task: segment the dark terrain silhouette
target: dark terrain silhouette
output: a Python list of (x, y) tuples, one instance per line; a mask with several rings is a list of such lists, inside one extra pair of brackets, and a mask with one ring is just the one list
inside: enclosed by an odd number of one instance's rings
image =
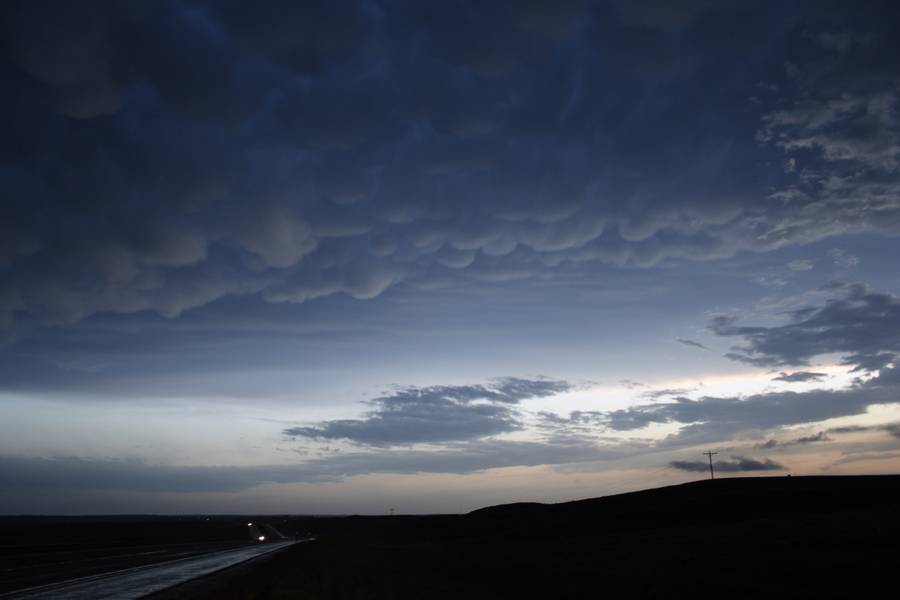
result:
[(318, 541), (291, 549), (259, 563), (179, 587), (157, 598), (468, 598), (570, 598), (613, 597), (646, 598), (701, 597), (736, 598), (843, 597), (853, 598), (896, 597), (895, 572), (900, 554), (900, 476), (776, 477), (718, 479), (558, 504), (519, 503), (484, 508), (465, 515), (369, 517), (290, 518), (285, 526), (316, 533)]

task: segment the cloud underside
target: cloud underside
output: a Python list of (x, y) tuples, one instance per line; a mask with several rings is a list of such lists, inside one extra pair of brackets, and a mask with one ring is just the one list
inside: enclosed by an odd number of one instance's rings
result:
[[(730, 460), (713, 461), (714, 470), (727, 473), (742, 472), (777, 471), (786, 470), (785, 466), (770, 459), (764, 459), (760, 460), (741, 456), (735, 456)], [(673, 461), (668, 464), (673, 468), (684, 471), (695, 472), (705, 472), (709, 471), (709, 463), (700, 461)]]
[[(170, 318), (228, 295), (254, 294), (269, 302), (302, 302), (339, 293), (368, 300), (401, 283), (432, 289), (468, 282), (493, 285), (514, 279), (542, 277), (593, 262), (649, 267), (667, 259), (708, 260), (860, 231), (900, 234), (896, 70), (887, 68), (896, 36), (813, 30), (845, 23), (841, 16), (812, 4), (791, 17), (810, 26), (784, 32), (746, 3), (694, 3), (669, 9), (661, 3), (507, 3), (424, 10), (412, 3), (271, 2), (262, 7), (197, 1), (132, 8), (119, 3), (77, 2), (43, 10), (40, 2), (7, 2), (2, 9), (5, 39), (0, 151), (6, 212), (0, 226), (0, 321), (7, 326), (22, 316), (70, 323), (94, 314), (155, 311)], [(744, 59), (750, 48), (760, 59), (731, 92), (697, 98), (718, 62)], [(749, 90), (757, 90), (754, 119), (746, 121)]]

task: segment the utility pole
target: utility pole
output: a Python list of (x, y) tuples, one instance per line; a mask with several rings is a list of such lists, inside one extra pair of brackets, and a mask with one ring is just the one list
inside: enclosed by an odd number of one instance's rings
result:
[(701, 453), (708, 456), (709, 461), (710, 477), (712, 481), (714, 478), (714, 470), (713, 466), (712, 457), (713, 455), (718, 454), (718, 452), (714, 452), (709, 451)]

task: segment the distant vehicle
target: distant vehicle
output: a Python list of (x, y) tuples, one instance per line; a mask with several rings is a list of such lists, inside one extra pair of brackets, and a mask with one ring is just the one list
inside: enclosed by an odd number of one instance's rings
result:
[(251, 521), (247, 523), (248, 531), (250, 539), (255, 542), (262, 543), (266, 541), (266, 536), (261, 527), (259, 523), (255, 523)]

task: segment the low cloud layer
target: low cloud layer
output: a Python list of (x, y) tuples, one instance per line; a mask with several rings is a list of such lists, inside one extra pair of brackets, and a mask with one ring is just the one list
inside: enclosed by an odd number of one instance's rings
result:
[(490, 385), (439, 386), (401, 389), (390, 395), (380, 397), (367, 402), (376, 407), (363, 418), (327, 421), (313, 426), (287, 428), (283, 433), (288, 436), (329, 440), (340, 439), (362, 444), (379, 446), (403, 444), (457, 441), (475, 439), (522, 429), (519, 416), (512, 406), (525, 399), (550, 396), (568, 391), (572, 386), (567, 382), (545, 379), (532, 380), (516, 378), (506, 378)]
[(0, 475), (5, 483), (5, 490), (11, 494), (38, 491), (49, 493), (104, 491), (169, 492), (184, 493), (211, 492), (235, 492), (268, 483), (319, 483), (373, 473), (412, 474), (425, 472), (434, 473), (465, 474), (496, 468), (584, 462), (622, 458), (627, 455), (622, 449), (604, 449), (588, 444), (550, 444), (531, 442), (489, 440), (450, 446), (443, 450), (426, 451), (403, 449), (374, 452), (350, 452), (313, 459), (300, 463), (240, 467), (155, 465), (134, 461), (71, 458), (65, 457), (39, 458), (8, 456), (0, 456)]
[(817, 382), (821, 381), (827, 377), (827, 374), (823, 373), (807, 371), (796, 371), (798, 372), (787, 373), (783, 372), (773, 379), (775, 381), (780, 381), (789, 383), (808, 382)]
[(836, 437), (849, 434), (867, 433), (876, 432), (884, 432), (894, 438), (900, 439), (900, 423), (887, 423), (875, 425), (858, 425), (834, 427), (809, 435), (782, 441), (771, 439), (757, 447), (763, 449), (780, 448), (801, 445), (829, 442), (835, 441)]
[[(734, 456), (729, 460), (713, 461), (714, 470), (728, 473), (785, 470), (788, 468), (783, 465), (770, 459), (757, 459), (740, 456)], [(709, 462), (697, 461), (670, 461), (669, 466), (679, 470), (693, 472), (709, 472)]]
[(833, 390), (820, 389), (803, 392), (769, 392), (740, 397), (702, 397), (697, 400), (679, 396), (674, 402), (642, 404), (606, 413), (601, 417), (606, 426), (615, 431), (634, 431), (655, 423), (673, 423), (683, 425), (679, 433), (669, 438), (672, 444), (726, 439), (741, 432), (762, 431), (779, 427), (822, 421), (827, 419), (863, 414), (870, 405), (898, 403), (898, 369), (885, 369), (879, 376), (845, 389)]
[(860, 433), (864, 432), (879, 431), (887, 432), (890, 435), (895, 438), (900, 439), (900, 423), (889, 423), (884, 424), (865, 426), (849, 426), (837, 427), (829, 429), (827, 433), (841, 434)]
[(773, 439), (771, 439), (764, 443), (758, 445), (757, 447), (763, 449), (780, 448), (801, 445), (833, 441), (824, 430), (815, 434), (792, 439), (785, 441), (780, 441)]
[(731, 359), (763, 367), (806, 366), (816, 356), (835, 353), (843, 355), (844, 363), (853, 366), (855, 370), (866, 371), (878, 370), (891, 363), (900, 351), (900, 298), (888, 293), (875, 291), (862, 284), (848, 284), (837, 282), (826, 288), (835, 295), (820, 306), (811, 305), (791, 310), (789, 323), (771, 327), (739, 325), (736, 317), (718, 316), (711, 321), (710, 328), (716, 335), (741, 338), (743, 342), (726, 355)]

